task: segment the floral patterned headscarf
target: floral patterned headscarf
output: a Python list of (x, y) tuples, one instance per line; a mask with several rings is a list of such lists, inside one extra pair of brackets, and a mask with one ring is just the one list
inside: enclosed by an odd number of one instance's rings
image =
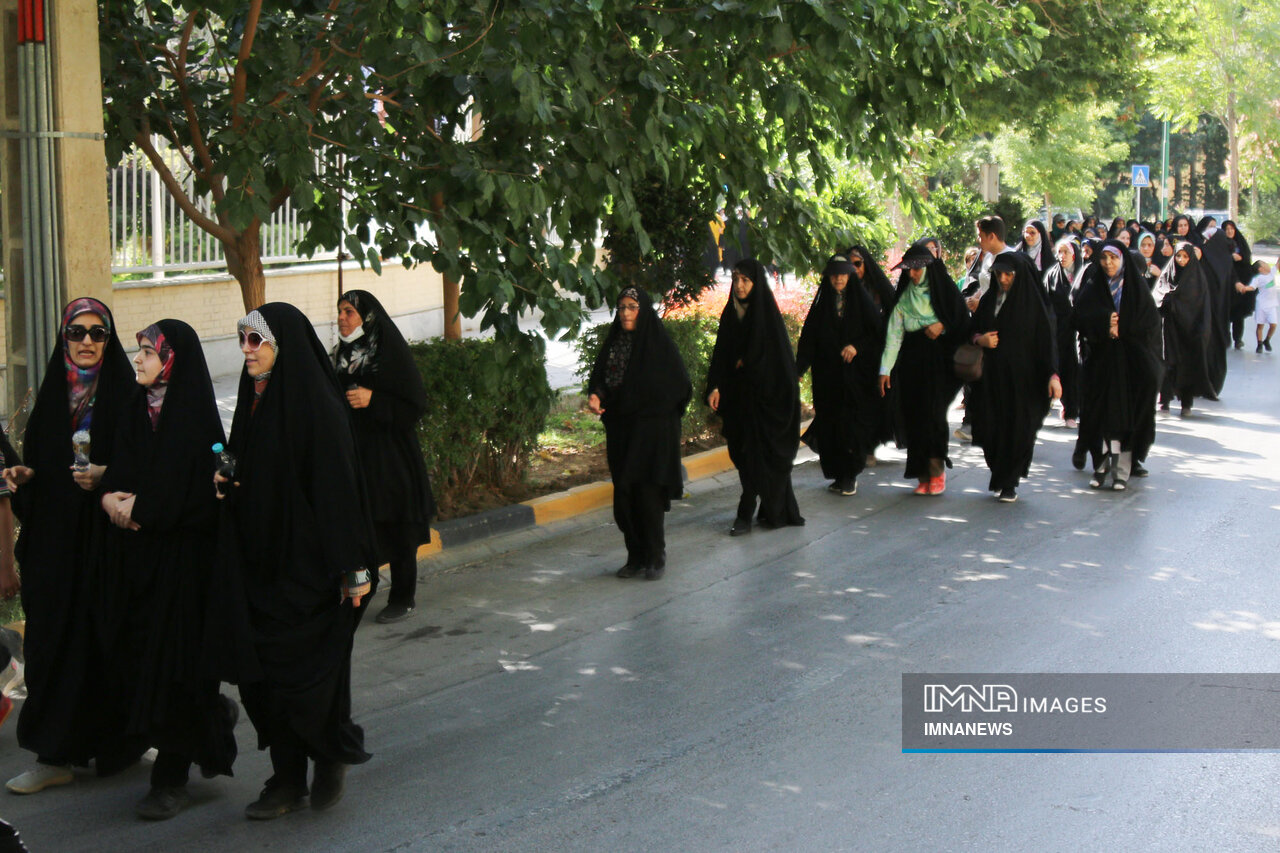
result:
[(88, 368), (80, 368), (73, 361), (70, 352), (70, 344), (65, 337), (66, 328), (78, 317), (85, 314), (96, 314), (101, 317), (109, 333), (111, 332), (109, 311), (103, 303), (93, 298), (85, 297), (69, 303), (63, 314), (61, 328), (65, 371), (72, 431), (88, 430), (92, 423), (92, 411), (102, 362), (101, 357), (96, 364)]
[(140, 346), (144, 339), (152, 344), (162, 365), (161, 372), (154, 382), (147, 389), (147, 407), (153, 430), (157, 428), (166, 389), (172, 373), (175, 359), (173, 350), (158, 325), (154, 323), (135, 335)]

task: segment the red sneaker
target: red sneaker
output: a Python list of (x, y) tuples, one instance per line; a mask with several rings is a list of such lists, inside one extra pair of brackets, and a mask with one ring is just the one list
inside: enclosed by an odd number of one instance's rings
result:
[(928, 485), (928, 495), (940, 495), (944, 493), (946, 485), (946, 477), (945, 473), (939, 476), (931, 478)]
[(2, 725), (12, 711), (14, 706), (12, 699), (6, 695), (0, 694), (0, 725)]
[(918, 495), (929, 495), (929, 481), (921, 481), (917, 487), (913, 490), (913, 494)]

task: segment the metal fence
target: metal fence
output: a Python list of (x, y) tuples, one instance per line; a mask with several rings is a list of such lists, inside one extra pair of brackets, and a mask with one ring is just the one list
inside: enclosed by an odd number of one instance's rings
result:
[[(115, 276), (164, 278), (168, 275), (190, 275), (219, 273), (227, 269), (221, 243), (193, 223), (163, 185), (159, 174), (142, 152), (132, 151), (107, 175), (112, 257), (111, 270)], [(297, 254), (297, 247), (305, 232), (290, 201), (286, 201), (262, 227), (263, 265), (333, 260), (337, 252), (304, 257)], [(200, 211), (212, 215), (213, 202), (209, 196), (197, 196), (194, 191), (195, 176), (178, 154), (164, 147), (162, 141), (156, 140), (157, 149), (166, 157), (167, 165)]]

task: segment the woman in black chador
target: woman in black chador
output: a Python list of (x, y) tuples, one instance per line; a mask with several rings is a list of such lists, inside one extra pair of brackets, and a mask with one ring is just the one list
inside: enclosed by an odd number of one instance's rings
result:
[(1055, 333), (1040, 293), (1039, 272), (1025, 254), (1019, 252), (998, 254), (991, 267), (992, 281), (974, 313), (972, 327), (974, 342), (985, 350), (981, 380), (971, 384), (967, 401), (972, 410), (973, 444), (981, 446), (991, 474), (989, 486), (1003, 503), (1016, 501), (1018, 481), (1028, 474), (1038, 431), (1049, 409), (1050, 400), (1061, 396), (1061, 385), (1056, 374)]
[(1217, 399), (1209, 377), (1210, 350), (1213, 345), (1212, 316), (1208, 287), (1193, 245), (1184, 241), (1176, 247), (1173, 263), (1167, 266), (1157, 281), (1153, 295), (1163, 319), (1163, 335), (1164, 373), (1160, 405), (1162, 411), (1169, 411), (1171, 400), (1176, 396), (1181, 400), (1181, 412), (1184, 417), (1190, 414), (1195, 396)]
[(865, 247), (856, 245), (849, 248), (845, 253), (854, 268), (851, 283), (857, 283), (864, 289), (875, 306), (883, 324), (883, 320), (892, 308), (895, 300), (894, 287), (880, 266)]
[(1230, 309), (1231, 331), (1236, 350), (1244, 346), (1243, 336), (1246, 319), (1252, 317), (1255, 312), (1257, 292), (1247, 288), (1253, 277), (1251, 247), (1233, 220), (1226, 220), (1221, 227), (1225, 237), (1232, 245), (1231, 255), (1235, 274), (1234, 283), (1230, 292)]
[(366, 291), (354, 290), (344, 293), (338, 303), (338, 330), (341, 338), (332, 355), (351, 415), (368, 491), (380, 563), (390, 563), (391, 585), (387, 606), (375, 617), (378, 623), (398, 622), (411, 614), (416, 607), (417, 547), (430, 541), (430, 523), (435, 514), (435, 504), (415, 425), (428, 408), (425, 386), (407, 342), (378, 300)]
[(799, 442), (800, 410), (798, 380), (791, 345), (764, 266), (752, 258), (735, 264), (730, 297), (722, 314), (708, 372), (705, 397), (710, 407), (721, 416), (730, 456), (739, 473), (742, 493), (731, 535), (750, 533), (759, 498), (758, 522), (766, 528), (803, 524), (792, 488), (791, 470)]
[(1099, 251), (1097, 260), (1086, 271), (1075, 306), (1074, 324), (1085, 344), (1082, 371), (1083, 392), (1079, 448), (1089, 449), (1097, 462), (1090, 486), (1102, 489), (1110, 475), (1113, 489), (1125, 490), (1131, 473), (1141, 477), (1140, 467), (1155, 436), (1155, 403), (1161, 375), (1160, 319), (1154, 301), (1126, 247), (1117, 241), (1107, 240)]
[[(10, 792), (31, 793), (73, 781), (70, 765), (85, 765), (92, 758), (99, 776), (108, 774), (136, 761), (142, 750), (116, 737), (124, 713), (117, 692), (106, 690), (102, 677), (101, 638), (112, 635), (119, 614), (103, 604), (109, 589), (100, 579), (107, 520), (98, 507), (100, 481), (113, 455), (116, 429), (122, 405), (135, 386), (129, 362), (118, 339), (111, 312), (97, 299), (79, 298), (63, 311), (59, 342), (50, 359), (24, 436), (25, 465), (11, 465), (4, 473), (22, 529), (15, 551), (22, 573), (22, 602), (26, 615), (25, 676), (28, 693), (18, 722), (17, 737), (21, 747), (37, 754), (38, 766), (7, 782)], [(72, 437), (81, 431), (88, 434), (87, 459), (77, 466)]]
[(1075, 332), (1071, 325), (1073, 301), (1084, 265), (1079, 244), (1069, 237), (1059, 241), (1055, 248), (1056, 262), (1044, 276), (1043, 285), (1053, 310), (1058, 369), (1062, 387), (1062, 413), (1066, 427), (1075, 430), (1079, 416), (1079, 355)]
[(665, 569), (664, 514), (684, 492), (680, 456), (681, 420), (693, 390), (680, 354), (663, 326), (647, 294), (638, 287), (626, 287), (619, 297), (615, 319), (594, 363), (588, 382), (590, 411), (600, 414), (606, 430), (607, 457), (614, 489), (613, 504), (615, 522), (623, 534), (627, 552), (627, 561), (615, 574), (622, 579), (642, 575), (647, 581), (661, 578)]
[(797, 351), (797, 370), (800, 376), (811, 367), (815, 417), (801, 439), (819, 454), (823, 475), (833, 481), (828, 489), (843, 495), (856, 495), (856, 480), (878, 443), (883, 410), (877, 387), (882, 323), (879, 312), (864, 289), (851, 281), (855, 268), (846, 255), (834, 255), (827, 261), (817, 293), (802, 328)]
[(194, 329), (179, 320), (162, 320), (137, 334), (140, 349), (134, 361), (138, 386), (126, 407), (118, 432), (112, 462), (103, 479), (101, 505), (118, 529), (117, 559), (110, 580), (121, 600), (124, 623), (119, 641), (110, 645), (111, 657), (125, 673), (115, 682), (129, 706), (125, 734), (159, 750), (151, 771), (151, 790), (135, 809), (143, 819), (170, 819), (192, 801), (185, 787), (192, 762), (200, 765), (203, 776), (230, 775), (237, 748), (232, 730), (238, 713), (233, 701), (219, 696), (218, 682), (204, 670), (203, 640), (213, 559), (218, 503), (209, 484), (216, 465), (212, 445), (223, 441), (223, 430), (202, 348)]
[(947, 271), (944, 263), (917, 243), (908, 249), (898, 265), (903, 269), (897, 287), (896, 302), (889, 316), (880, 367), (879, 387), (883, 397), (892, 387), (896, 441), (907, 449), (905, 477), (917, 479), (916, 495), (942, 495), (946, 489), (945, 469), (949, 467), (947, 411), (963, 383), (955, 375), (953, 360), (957, 347), (967, 342), (970, 316), (959, 290)]
[(270, 819), (306, 805), (308, 758), (316, 764), (310, 791), (312, 809), (326, 809), (341, 799), (346, 765), (367, 762), (362, 729), (351, 721), (350, 672), (352, 642), (361, 607), (376, 583), (372, 529), (349, 411), (326, 353), (308, 319), (292, 305), (272, 302), (252, 312), (237, 324), (245, 360), (229, 443), (236, 464), (230, 484), (215, 474), (215, 482), (228, 493), (220, 522), (217, 573), (225, 598), (211, 643), (220, 650), (224, 679), (239, 684), (242, 701), (258, 733), (260, 748), (269, 748), (273, 772), (259, 799), (245, 809), (250, 819)]

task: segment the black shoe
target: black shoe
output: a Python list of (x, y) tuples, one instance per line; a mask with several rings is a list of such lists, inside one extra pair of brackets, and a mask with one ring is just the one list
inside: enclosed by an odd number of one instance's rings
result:
[(391, 603), (386, 606), (375, 618), (376, 622), (382, 624), (394, 623), (405, 619), (413, 613), (415, 609), (414, 605), (395, 604)]
[(166, 820), (175, 816), (191, 803), (192, 799), (190, 794), (184, 786), (173, 787), (165, 786), (157, 786), (151, 788), (147, 795), (135, 805), (135, 812), (138, 817), (147, 820)]
[(1112, 487), (1113, 491), (1123, 491), (1127, 489), (1127, 480), (1123, 480), (1118, 477), (1114, 481)]
[(1133, 477), (1144, 478), (1149, 475), (1149, 471), (1141, 463), (1136, 460), (1132, 462), (1131, 475)]
[(1162, 402), (1160, 405), (1159, 410), (1164, 413), (1169, 413), (1171, 409), (1169, 402)]
[(752, 529), (752, 521), (748, 518), (736, 518), (729, 532), (729, 536), (739, 536), (749, 534)]
[(1015, 488), (1007, 488), (1000, 491), (997, 499), (1001, 502), (1010, 503), (1018, 501), (1018, 496)]
[(857, 487), (856, 478), (851, 478), (841, 483), (839, 491), (842, 496), (853, 496), (857, 494)]
[(1104, 454), (1101, 463), (1095, 470), (1089, 484), (1092, 489), (1101, 489), (1105, 483), (1107, 477), (1114, 468), (1116, 463), (1115, 454)]
[(1186, 418), (1190, 416), (1192, 411), (1192, 405), (1182, 405), (1180, 412), (1180, 418)]
[(1238, 350), (1243, 348), (1244, 345), (1242, 340), (1236, 340), (1234, 343), (1234, 348)]
[(1263, 348), (1264, 346), (1263, 342), (1259, 342), (1254, 352), (1259, 354), (1263, 352)]
[(628, 579), (634, 577), (644, 571), (644, 566), (637, 562), (630, 561), (615, 572), (615, 576), (622, 579)]
[(316, 760), (311, 788), (310, 806), (312, 810), (323, 811), (335, 805), (342, 799), (344, 792), (344, 783), (347, 767), (344, 763)]
[(828, 491), (835, 493), (840, 493), (842, 490), (842, 482), (839, 480), (834, 480), (828, 487)]
[(665, 573), (665, 563), (656, 563), (645, 568), (644, 577), (645, 581), (651, 581), (660, 579)]
[(308, 804), (306, 789), (285, 785), (276, 786), (268, 785), (263, 790), (258, 800), (246, 807), (245, 812), (247, 818), (253, 820), (270, 820), (296, 810), (306, 808)]
[(1267, 352), (1271, 352), (1272, 349), (1269, 338), (1262, 342), (1263, 347)]
[(1083, 470), (1085, 466), (1087, 451), (1084, 447), (1079, 447), (1073, 451), (1071, 459), (1073, 467), (1077, 470)]

